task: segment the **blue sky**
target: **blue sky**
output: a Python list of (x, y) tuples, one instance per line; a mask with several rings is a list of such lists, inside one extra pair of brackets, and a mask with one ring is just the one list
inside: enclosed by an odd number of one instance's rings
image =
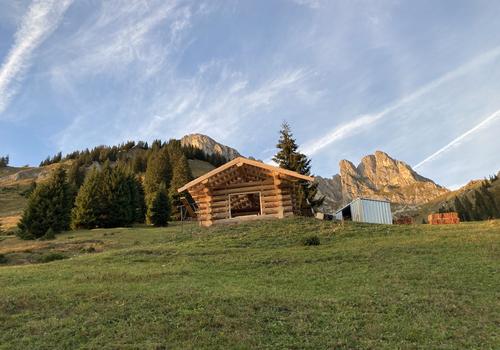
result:
[(496, 0), (401, 1), (242, 0), (224, 1), (144, 1), (52, 0), (26, 1), (0, 0), (0, 154), (10, 154), (13, 165), (36, 164), (48, 155), (104, 144), (116, 144), (124, 141), (178, 138), (187, 133), (204, 133), (249, 155), (265, 160), (272, 156), (281, 122), (285, 119), (290, 123), (303, 152), (311, 156), (315, 175), (330, 176), (338, 172), (338, 160), (345, 158), (357, 163), (363, 155), (381, 150), (416, 167), (420, 173), (452, 188), (500, 170), (500, 4)]

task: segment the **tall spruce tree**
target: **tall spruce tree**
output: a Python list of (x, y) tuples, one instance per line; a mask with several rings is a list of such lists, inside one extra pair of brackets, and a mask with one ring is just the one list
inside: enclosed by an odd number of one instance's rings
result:
[(75, 160), (74, 159), (69, 169), (68, 170), (68, 182), (75, 187), (77, 191), (83, 183), (83, 182), (85, 178), (85, 170), (83, 162), (79, 158)]
[(165, 183), (161, 183), (157, 191), (148, 195), (147, 214), (147, 223), (156, 226), (167, 226), (170, 219), (170, 214), (171, 206), (170, 201), (167, 194)]
[(165, 146), (163, 148), (153, 151), (151, 155), (148, 160), (147, 167), (145, 175), (144, 183), (144, 187), (146, 195), (148, 195), (156, 192), (159, 190), (160, 184), (164, 184), (167, 188), (171, 181), (172, 171), (168, 151)]
[(133, 199), (135, 210), (135, 222), (141, 223), (145, 222), (146, 211), (147, 209), (145, 201), (145, 195), (143, 186), (141, 181), (138, 177), (131, 175), (130, 184), (133, 188), (132, 192), (133, 194)]
[(86, 228), (88, 229), (97, 227), (100, 225), (105, 208), (105, 203), (101, 192), (102, 184), (102, 174), (95, 166), (87, 175), (82, 185), (79, 190), (75, 200), (75, 206), (72, 211), (72, 227), (76, 229), (79, 228)]
[(70, 223), (70, 217), (73, 197), (71, 188), (68, 183), (65, 170), (58, 166), (53, 172), (47, 182), (38, 185), (28, 199), (28, 204), (18, 225), (21, 238), (39, 238), (45, 235), (49, 229), (56, 233), (69, 229)]
[[(310, 160), (306, 155), (299, 152), (298, 150), (298, 146), (294, 138), (289, 125), (287, 122), (283, 122), (280, 132), (280, 136), (277, 146), (278, 150), (277, 154), (273, 157), (273, 161), (277, 163), (282, 168), (294, 171), (304, 175), (311, 175), (311, 169)], [(317, 183), (310, 184), (306, 181), (299, 181), (300, 185), (298, 189), (297, 198), (299, 208), (303, 214), (306, 209), (313, 207), (317, 207), (323, 203), (324, 197), (318, 198), (317, 193)]]
[(182, 204), (180, 200), (181, 196), (189, 196), (189, 194), (181, 194), (177, 192), (177, 189), (183, 186), (188, 182), (192, 180), (193, 176), (192, 176), (188, 161), (186, 157), (179, 148), (176, 153), (171, 154), (172, 164), (173, 164), (172, 171), (172, 179), (170, 185), (169, 191), (169, 195), (171, 203), (171, 207), (172, 217), (176, 219), (180, 219), (180, 213), (179, 208)]
[(107, 198), (105, 199), (106, 203), (106, 221), (101, 224), (105, 227), (110, 227), (127, 226), (133, 223), (135, 219), (135, 208), (133, 189), (129, 184), (130, 179), (125, 169), (118, 166), (114, 168), (109, 168), (110, 171), (102, 170), (105, 174), (104, 183), (105, 191)]

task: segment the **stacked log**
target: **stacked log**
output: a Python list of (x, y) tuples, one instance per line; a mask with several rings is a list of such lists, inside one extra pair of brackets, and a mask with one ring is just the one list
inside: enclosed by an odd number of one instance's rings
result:
[(458, 213), (454, 212), (451, 212), (447, 213), (437, 213), (428, 215), (428, 223), (432, 225), (452, 224), (456, 224), (460, 223), (460, 220), (458, 216)]
[(402, 225), (409, 225), (413, 224), (413, 218), (409, 216), (399, 216), (394, 222), (395, 224)]

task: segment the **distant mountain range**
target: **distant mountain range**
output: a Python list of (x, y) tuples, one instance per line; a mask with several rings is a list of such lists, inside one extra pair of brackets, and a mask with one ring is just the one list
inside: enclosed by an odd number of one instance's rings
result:
[[(455, 197), (463, 198), (468, 197), (472, 202), (476, 201), (473, 191), (481, 185), (483, 180), (476, 180), (456, 191), (451, 191), (420, 175), (404, 162), (392, 158), (384, 152), (377, 151), (373, 154), (363, 157), (360, 163), (356, 166), (349, 160), (341, 160), (339, 164), (340, 172), (331, 178), (315, 177), (318, 187), (319, 194), (326, 197), (322, 208), (324, 212), (330, 213), (358, 197), (365, 197), (389, 200), (393, 205), (394, 216), (409, 215), (419, 222), (430, 212), (434, 212), (444, 206), (450, 208)], [(5, 195), (0, 196), (0, 220), (8, 216), (18, 216), (26, 203), (21, 194), (32, 181), (40, 182), (45, 180), (57, 164), (50, 164), (42, 167), (6, 167), (0, 168), (0, 191), (8, 192), (10, 197)], [(239, 152), (235, 149), (218, 142), (208, 136), (200, 134), (190, 134), (179, 139), (182, 145), (201, 150), (205, 156), (200, 157), (195, 155), (189, 161), (192, 172), (195, 177), (200, 176), (214, 168), (216, 164), (205, 155), (214, 155), (224, 158), (228, 161), (240, 156)], [(145, 149), (138, 143), (127, 150), (123, 151), (126, 158), (133, 158), (139, 156), (144, 156)], [(500, 181), (494, 181), (491, 190), (500, 204)], [(66, 161), (62, 160), (62, 165), (69, 169), (72, 160)], [(100, 164), (94, 160), (95, 166)]]

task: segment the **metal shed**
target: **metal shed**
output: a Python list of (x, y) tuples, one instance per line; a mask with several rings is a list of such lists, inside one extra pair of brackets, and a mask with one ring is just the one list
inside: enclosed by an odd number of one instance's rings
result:
[(392, 214), (390, 204), (390, 202), (381, 200), (362, 198), (358, 198), (336, 212), (336, 220), (346, 220), (360, 222), (382, 224), (392, 224)]

